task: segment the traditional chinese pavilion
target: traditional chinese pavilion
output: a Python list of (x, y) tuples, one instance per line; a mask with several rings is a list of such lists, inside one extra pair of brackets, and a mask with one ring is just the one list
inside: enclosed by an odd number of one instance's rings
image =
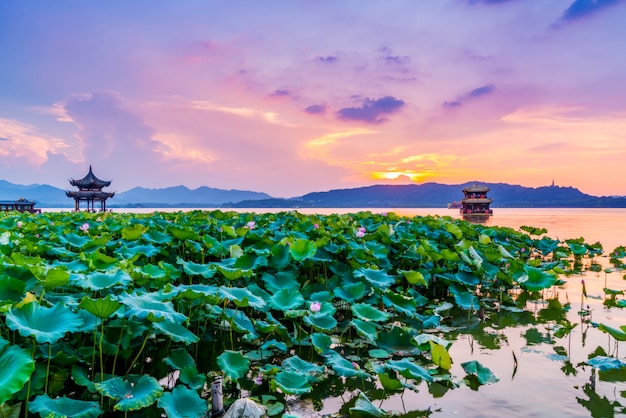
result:
[(96, 201), (100, 202), (100, 211), (106, 211), (106, 200), (113, 197), (115, 193), (102, 191), (103, 188), (110, 186), (111, 182), (99, 179), (93, 173), (92, 168), (90, 165), (88, 174), (83, 178), (78, 180), (70, 179), (70, 184), (75, 187), (78, 187), (79, 191), (66, 191), (66, 195), (75, 199), (75, 210), (80, 211), (80, 202), (83, 201), (87, 203), (87, 211), (95, 211), (95, 203)]
[(488, 217), (494, 214), (490, 206), (493, 200), (486, 196), (490, 189), (485, 186), (481, 186), (474, 184), (474, 185), (463, 189), (464, 197), (461, 201), (461, 205), (460, 212), (463, 217), (467, 218)]

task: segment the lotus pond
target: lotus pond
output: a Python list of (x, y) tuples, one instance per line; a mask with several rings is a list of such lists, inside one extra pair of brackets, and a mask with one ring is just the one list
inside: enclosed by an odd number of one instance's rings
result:
[[(620, 403), (595, 393), (595, 382), (626, 382), (626, 364), (619, 358), (618, 341), (626, 341), (626, 327), (592, 317), (592, 305), (621, 310), (626, 304), (621, 290), (604, 285), (602, 299), (590, 299), (581, 273), (586, 271), (605, 276), (623, 273), (626, 247), (611, 249), (607, 261), (601, 264), (602, 245), (586, 243), (583, 238), (561, 241), (548, 237), (543, 229), (490, 227), (441, 216), (404, 217), (366, 212), (337, 215), (306, 215), (291, 211), (264, 214), (211, 211), (142, 214), (86, 213), (0, 214), (0, 416), (93, 417), (105, 415), (195, 417), (211, 414), (211, 381), (222, 378), (225, 406), (245, 395), (267, 408), (269, 416), (296, 416), (295, 401), (308, 402), (311, 411), (327, 411), (332, 399), (333, 415), (372, 416), (437, 416), (446, 397), (467, 389), (477, 396), (487, 387), (506, 384), (495, 371), (505, 361), (516, 375), (521, 351), (511, 350), (503, 330), (525, 325), (523, 338), (527, 345), (549, 344), (565, 376), (585, 373), (593, 378), (581, 389), (581, 404), (594, 416), (613, 416), (626, 411)], [(572, 331), (582, 330), (606, 335), (605, 344), (587, 349), (581, 361), (573, 361), (571, 342)], [(458, 361), (456, 348), (469, 342), (470, 349), (492, 349), (494, 359)], [(403, 398), (417, 393), (426, 395), (423, 409), (406, 408)], [(580, 299), (570, 300), (563, 288), (579, 288)], [(383, 400), (395, 399), (390, 409)]]

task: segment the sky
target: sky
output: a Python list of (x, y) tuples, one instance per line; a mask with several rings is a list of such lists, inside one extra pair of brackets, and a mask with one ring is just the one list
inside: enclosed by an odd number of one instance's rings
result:
[(0, 179), (20, 184), (48, 184), (70, 190), (69, 179), (81, 179), (92, 165), (96, 177), (113, 182), (108, 190), (122, 192), (137, 186), (159, 188), (179, 185), (264, 192), (276, 197), (295, 197), (311, 192), (381, 184), (464, 183), (470, 181), (517, 184), (529, 187), (550, 185), (571, 186), (594, 196), (626, 195), (626, 24), (626, 0), (266, 0), (190, 0), (180, 1), (148, 0), (92, 2), (65, 0), (61, 2), (7, 0), (0, 3)]

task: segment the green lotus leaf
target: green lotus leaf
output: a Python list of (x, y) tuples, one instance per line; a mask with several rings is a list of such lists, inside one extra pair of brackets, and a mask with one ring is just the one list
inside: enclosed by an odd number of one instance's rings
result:
[(152, 264), (145, 264), (135, 270), (142, 274), (143, 276), (147, 276), (151, 279), (157, 279), (155, 280), (163, 279), (168, 277), (168, 272), (164, 269), (156, 265)]
[(274, 294), (268, 301), (268, 305), (273, 309), (282, 311), (286, 311), (298, 308), (304, 304), (304, 299), (300, 292), (296, 289), (281, 289)]
[(398, 272), (404, 276), (409, 284), (416, 285), (428, 286), (428, 283), (423, 274), (419, 271), (412, 270), (408, 271), (404, 270), (398, 270)]
[(26, 288), (26, 283), (22, 281), (7, 275), (0, 275), (0, 305), (8, 303), (10, 304), (12, 303), (19, 302), (24, 296)]
[(141, 319), (147, 319), (150, 321), (159, 321), (164, 320), (179, 324), (182, 324), (187, 318), (185, 315), (175, 311), (172, 303), (151, 299), (149, 294), (124, 294), (119, 297), (119, 301), (126, 306), (125, 316), (129, 318), (135, 317)]
[(474, 295), (472, 293), (463, 291), (464, 292), (460, 292), (454, 293), (455, 303), (461, 308), (465, 310), (469, 310), (476, 311), (480, 309), (479, 299)]
[(329, 351), (332, 344), (331, 338), (327, 334), (319, 333), (310, 334), (310, 338), (313, 345), (318, 354), (324, 355)]
[(623, 331), (625, 330), (615, 328), (601, 323), (597, 326), (600, 331), (605, 332), (609, 334), (619, 341), (626, 341), (626, 332)]
[(298, 239), (289, 246), (289, 251), (293, 259), (297, 261), (302, 261), (306, 259), (311, 258), (316, 255), (317, 247), (316, 242), (305, 239)]
[(415, 299), (406, 296), (401, 294), (392, 292), (387, 290), (382, 296), (383, 304), (388, 308), (392, 308), (401, 313), (410, 317), (415, 317), (416, 315), (417, 304)]
[(361, 268), (354, 271), (354, 277), (363, 277), (371, 284), (375, 287), (385, 289), (394, 284), (396, 280), (393, 276), (389, 276), (384, 270), (375, 270), (367, 268)]
[(403, 376), (407, 378), (411, 378), (417, 380), (417, 381), (424, 380), (428, 382), (432, 382), (433, 378), (426, 369), (407, 358), (404, 358), (400, 360), (391, 360), (386, 363), (386, 366), (390, 368), (399, 372)]
[(323, 313), (316, 313), (318, 314), (306, 315), (302, 320), (308, 325), (312, 327), (317, 331), (331, 331), (337, 326), (337, 322), (335, 318), (331, 315)]
[(59, 236), (59, 240), (63, 243), (78, 248), (82, 248), (92, 239), (88, 236), (84, 235), (80, 236), (74, 233), (70, 233)]
[(380, 359), (386, 359), (391, 357), (391, 353), (388, 351), (384, 349), (372, 349), (368, 351), (368, 355), (373, 358)]
[(87, 401), (71, 399), (64, 396), (59, 398), (51, 399), (47, 394), (37, 396), (33, 401), (28, 402), (28, 408), (30, 412), (40, 414), (40, 416), (48, 418), (63, 418), (67, 417), (78, 418), (88, 418), (97, 417), (105, 413), (99, 406), (98, 402), (94, 401)]
[(574, 255), (585, 255), (588, 251), (586, 246), (570, 242), (568, 242), (568, 245)]
[(263, 299), (255, 295), (247, 288), (239, 288), (222, 286), (218, 288), (218, 292), (221, 298), (232, 302), (239, 307), (245, 307), (250, 306), (258, 310), (263, 310), (266, 305)]
[(185, 348), (180, 348), (171, 351), (168, 356), (163, 359), (164, 362), (175, 370), (181, 370), (185, 368), (196, 368), (196, 364), (192, 356), (188, 352)]
[(217, 357), (217, 363), (228, 379), (235, 381), (240, 378), (245, 376), (248, 372), (250, 367), (250, 361), (239, 352), (227, 350)]
[(333, 370), (338, 376), (349, 377), (347, 378), (354, 377), (369, 378), (370, 376), (368, 373), (360, 369), (360, 366), (357, 364), (348, 360), (344, 358), (338, 353), (335, 351), (328, 351), (326, 362)]
[(109, 256), (100, 252), (96, 250), (88, 255), (88, 259), (92, 267), (97, 270), (106, 270), (114, 267), (119, 264), (119, 260), (117, 258)]
[(386, 259), (388, 255), (388, 250), (386, 246), (377, 242), (372, 241), (364, 243), (364, 246), (367, 250), (374, 258), (379, 259)]
[(142, 237), (143, 234), (149, 230), (147, 226), (140, 224), (136, 224), (125, 227), (121, 230), (121, 234), (123, 239), (128, 241), (132, 241), (137, 240)]
[(70, 273), (65, 268), (59, 267), (55, 267), (46, 270), (44, 278), (41, 281), (46, 289), (52, 289), (57, 287), (61, 287), (69, 283)]
[(378, 334), (378, 328), (376, 324), (368, 322), (358, 319), (354, 319), (350, 322), (355, 328), (359, 334), (367, 338), (369, 341), (374, 342), (376, 341)]
[(491, 370), (483, 366), (477, 361), (473, 360), (474, 361), (465, 362), (461, 364), (466, 373), (471, 375), (475, 375), (478, 379), (479, 384), (483, 385), (484, 384), (494, 383), (499, 380), (491, 371)]
[(615, 369), (621, 369), (626, 367), (626, 362), (617, 358), (613, 357), (601, 356), (596, 356), (586, 361), (585, 363), (602, 371), (610, 370)]
[(281, 389), (282, 392), (288, 395), (300, 395), (306, 393), (311, 392), (312, 388), (308, 382), (305, 375), (291, 371), (287, 371), (283, 370), (276, 375), (275, 380), (277, 387)]
[(248, 338), (254, 339), (258, 338), (255, 326), (250, 319), (243, 311), (227, 308), (223, 310), (224, 317), (228, 319), (232, 324), (234, 330), (245, 334), (247, 333), (251, 334)]
[(151, 244), (143, 244), (145, 245), (140, 245), (124, 246), (116, 250), (114, 254), (119, 255), (123, 258), (130, 259), (135, 257), (140, 258), (137, 256), (143, 256), (148, 258), (156, 256), (160, 251), (160, 249)]
[(59, 340), (68, 332), (74, 332), (80, 330), (83, 325), (83, 321), (80, 316), (73, 312), (66, 306), (61, 303), (56, 304), (50, 308), (44, 307), (35, 302), (30, 302), (18, 308), (10, 308), (6, 315), (7, 326), (14, 331), (16, 330), (24, 337), (34, 336), (38, 343), (53, 343)]
[(187, 274), (191, 276), (199, 275), (205, 278), (211, 278), (215, 275), (216, 271), (215, 267), (213, 265), (205, 264), (200, 264), (189, 261), (185, 261), (178, 257), (177, 260), (177, 264), (179, 264), (183, 267), (183, 271)]
[(84, 276), (72, 277), (72, 283), (84, 289), (88, 289), (96, 291), (118, 286), (125, 288), (132, 283), (132, 279), (128, 273), (122, 270), (116, 269), (117, 270), (110, 271), (106, 273), (96, 272), (89, 273)]
[(294, 356), (287, 358), (282, 362), (282, 366), (285, 371), (292, 371), (297, 373), (306, 374), (308, 379), (308, 375), (315, 374), (319, 374), (324, 372), (324, 367), (315, 364), (301, 359), (299, 356), (295, 355)]
[(35, 368), (35, 363), (29, 352), (17, 346), (10, 346), (8, 341), (0, 338), (0, 405), (9, 400), (13, 395), (21, 390), (25, 383), (29, 381)]
[(248, 278), (252, 276), (254, 270), (246, 270), (239, 268), (232, 268), (221, 264), (217, 264), (217, 269), (227, 280), (232, 281), (239, 279), (243, 277)]
[(399, 380), (391, 376), (387, 373), (377, 373), (378, 380), (385, 391), (397, 391), (405, 387), (403, 383)]
[(517, 280), (521, 287), (532, 292), (548, 288), (555, 284), (557, 279), (556, 275), (544, 272), (542, 269), (530, 266), (524, 266), (525, 274), (519, 277)]
[(364, 297), (366, 288), (365, 282), (356, 282), (354, 283), (350, 283), (336, 288), (332, 291), (337, 297), (347, 302), (353, 302), (360, 299)]
[(268, 261), (270, 266), (277, 270), (281, 270), (288, 266), (291, 260), (291, 257), (289, 249), (286, 245), (277, 244), (272, 247), (271, 254)]
[(201, 240), (200, 236), (193, 230), (189, 228), (181, 228), (176, 226), (170, 225), (167, 230), (173, 237), (181, 241), (197, 241)]
[(390, 315), (386, 312), (380, 310), (367, 303), (361, 303), (359, 304), (355, 304), (351, 306), (352, 312), (359, 318), (366, 321), (370, 321), (381, 322), (389, 320)]
[(119, 301), (113, 299), (111, 295), (108, 295), (104, 298), (96, 299), (92, 299), (86, 296), (83, 298), (78, 306), (83, 309), (99, 318), (104, 319), (111, 317), (116, 311), (120, 309), (123, 305), (118, 302)]
[(114, 410), (123, 411), (133, 411), (145, 408), (153, 404), (163, 393), (163, 389), (159, 383), (154, 377), (147, 375), (142, 375), (138, 377), (134, 376), (129, 376), (127, 380), (117, 377), (105, 381), (100, 383), (95, 383), (96, 390), (103, 395), (112, 398), (118, 402), (114, 406)]
[(207, 408), (207, 402), (200, 397), (196, 390), (189, 389), (182, 385), (178, 385), (170, 392), (166, 392), (158, 399), (157, 406), (163, 409), (168, 417), (184, 417), (189, 418), (206, 416)]
[(161, 322), (155, 322), (153, 327), (161, 333), (170, 337), (172, 341), (186, 343), (184, 344), (189, 344), (198, 342), (201, 339), (183, 326), (172, 322), (166, 321)]
[(202, 389), (205, 385), (207, 381), (207, 375), (198, 371), (196, 367), (186, 367), (180, 370), (179, 380), (190, 388), (196, 390)]
[(282, 289), (300, 289), (300, 284), (296, 276), (290, 271), (283, 271), (273, 275), (268, 273), (264, 273), (261, 278), (264, 283), (267, 290), (271, 292), (277, 292)]
[(429, 341), (430, 345), (431, 357), (432, 362), (438, 367), (449, 371), (452, 365), (452, 360), (448, 351), (443, 345), (438, 344), (431, 340)]
[(147, 232), (143, 233), (143, 239), (155, 244), (167, 244), (172, 242), (172, 238), (171, 236), (156, 229), (149, 229)]
[(376, 418), (384, 418), (392, 416), (381, 409), (373, 405), (367, 396), (362, 392), (360, 392), (354, 406), (349, 409), (351, 417)]

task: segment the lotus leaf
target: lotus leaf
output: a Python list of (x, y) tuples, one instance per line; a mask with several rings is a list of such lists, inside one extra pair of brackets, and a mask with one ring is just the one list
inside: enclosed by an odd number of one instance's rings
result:
[(248, 288), (244, 288), (226, 287), (222, 286), (218, 288), (218, 292), (221, 298), (231, 301), (238, 307), (244, 307), (251, 306), (256, 309), (262, 311), (265, 307), (265, 301), (261, 298), (253, 294)]
[(306, 376), (300, 373), (292, 371), (287, 371), (283, 370), (276, 375), (275, 380), (277, 387), (280, 388), (283, 393), (293, 395), (299, 395), (310, 392), (312, 388), (308, 382)]
[(324, 367), (315, 364), (301, 359), (299, 356), (295, 355), (294, 356), (287, 358), (283, 360), (282, 365), (283, 369), (287, 371), (291, 371), (299, 373), (303, 373), (308, 375), (313, 374), (319, 374), (324, 372)]
[(376, 288), (385, 289), (389, 287), (395, 283), (395, 278), (389, 275), (383, 270), (375, 270), (367, 268), (361, 268), (354, 271), (354, 277), (363, 277), (371, 284)]
[(268, 301), (268, 305), (273, 309), (284, 311), (295, 309), (303, 305), (304, 301), (303, 297), (298, 290), (294, 289), (281, 289), (274, 294)]
[(59, 267), (55, 267), (47, 270), (44, 278), (42, 281), (45, 288), (50, 289), (63, 286), (69, 283), (70, 273), (64, 268)]
[(304, 322), (308, 325), (313, 327), (317, 331), (331, 331), (337, 326), (337, 322), (335, 318), (331, 315), (323, 313), (318, 313), (316, 314), (308, 315), (304, 317)]
[(120, 255), (124, 258), (132, 259), (142, 256), (149, 258), (157, 255), (160, 251), (160, 249), (151, 244), (146, 244), (142, 245), (126, 245), (116, 250), (115, 253), (116, 255)]
[(10, 346), (8, 341), (0, 338), (0, 405), (9, 400), (13, 395), (21, 390), (25, 383), (29, 381), (35, 368), (35, 363), (29, 352), (17, 346)]
[(177, 385), (171, 392), (166, 392), (158, 399), (157, 403), (158, 407), (162, 408), (168, 417), (186, 417), (190, 418), (197, 417), (205, 417), (207, 410), (207, 402), (201, 398), (195, 390), (189, 389), (181, 385)]
[(20, 418), (21, 408), (22, 404), (20, 403), (10, 406), (5, 403), (4, 404), (0, 404), (0, 417), (7, 418)]
[(316, 253), (317, 249), (315, 242), (309, 240), (303, 239), (298, 239), (289, 246), (289, 251), (293, 259), (297, 261), (302, 261), (309, 258), (313, 257)]
[(127, 307), (125, 314), (129, 319), (134, 317), (151, 321), (159, 321), (164, 320), (179, 324), (183, 323), (188, 318), (184, 315), (175, 311), (172, 303), (154, 300), (149, 299), (149, 294), (126, 294), (119, 297), (119, 301), (123, 303)]
[(155, 322), (154, 325), (155, 329), (159, 331), (163, 334), (169, 336), (172, 340), (172, 341), (185, 343), (186, 344), (197, 343), (200, 339), (196, 335), (183, 326), (172, 322), (166, 321), (161, 322)]
[(65, 305), (58, 303), (50, 308), (44, 307), (35, 302), (30, 302), (18, 308), (10, 308), (6, 315), (7, 326), (12, 330), (16, 330), (24, 337), (34, 336), (38, 343), (54, 343), (64, 336), (68, 332), (74, 332), (80, 330), (83, 325), (83, 321), (80, 316), (73, 312)]
[(113, 299), (111, 295), (108, 295), (104, 298), (96, 299), (92, 299), (86, 296), (85, 295), (78, 306), (83, 309), (99, 318), (104, 319), (111, 317), (116, 311), (120, 309), (123, 305), (117, 301)]
[(363, 303), (355, 304), (351, 306), (352, 312), (359, 318), (363, 320), (368, 321), (383, 322), (388, 320), (390, 316), (387, 312), (382, 311), (374, 307), (369, 304)]
[(431, 340), (429, 341), (430, 345), (431, 356), (432, 362), (440, 368), (447, 370), (450, 370), (452, 364), (452, 360), (449, 353), (446, 348), (442, 345), (438, 344)]
[(410, 317), (416, 317), (416, 312), (417, 304), (415, 300), (399, 293), (396, 293), (388, 290), (382, 295), (382, 299), (385, 306), (389, 308), (393, 308), (399, 312)]
[(494, 383), (499, 380), (491, 371), (491, 370), (483, 366), (477, 361), (471, 361), (460, 364), (466, 373), (474, 375), (477, 377), (479, 384), (485, 384)]
[(183, 348), (171, 350), (167, 357), (162, 360), (171, 367), (176, 370), (180, 370), (184, 368), (191, 367), (195, 368), (196, 366), (195, 362), (193, 357)]
[(613, 357), (601, 356), (597, 356), (586, 361), (587, 364), (593, 367), (595, 367), (602, 371), (616, 369), (621, 369), (626, 367), (626, 362), (617, 358)]
[(7, 303), (11, 304), (12, 303), (20, 301), (23, 297), (26, 289), (26, 284), (21, 280), (11, 277), (7, 275), (0, 275), (0, 305)]
[(253, 272), (252, 270), (246, 270), (239, 268), (232, 268), (222, 264), (217, 264), (217, 269), (227, 280), (232, 281), (245, 277), (248, 278), (252, 276)]
[(200, 264), (189, 261), (185, 261), (179, 257), (177, 259), (177, 264), (181, 265), (185, 273), (191, 276), (199, 275), (205, 278), (211, 278), (215, 275), (216, 271), (212, 265), (204, 264)]
[(356, 282), (354, 283), (349, 283), (343, 286), (334, 289), (334, 294), (339, 298), (347, 302), (353, 302), (360, 299), (364, 297), (366, 288), (365, 282)]
[(600, 330), (609, 334), (619, 341), (626, 341), (626, 326), (623, 326), (618, 329), (601, 323), (597, 325), (599, 330)]
[(53, 418), (63, 418), (67, 417), (78, 418), (88, 418), (97, 417), (105, 413), (100, 408), (98, 402), (94, 401), (90, 401), (76, 400), (65, 397), (51, 399), (47, 394), (37, 396), (33, 401), (28, 403), (28, 408), (31, 412), (40, 414), (42, 417)]
[(351, 417), (378, 418), (389, 417), (390, 415), (381, 409), (374, 406), (367, 396), (362, 392), (360, 392), (356, 401), (355, 406), (349, 409)]
[(411, 378), (417, 380), (417, 381), (424, 380), (431, 383), (433, 379), (428, 370), (407, 358), (404, 358), (400, 360), (389, 360), (385, 365), (390, 368), (399, 372), (403, 376), (407, 378)]
[(369, 378), (370, 376), (366, 371), (361, 370), (359, 365), (344, 358), (338, 353), (336, 351), (330, 350), (327, 354), (326, 362), (333, 370), (338, 376), (349, 377), (347, 378), (354, 377)]
[(376, 341), (378, 336), (378, 328), (375, 323), (371, 323), (358, 319), (354, 319), (350, 322), (355, 328), (359, 334), (367, 338), (372, 343)]
[(134, 376), (130, 376), (125, 380), (119, 377), (115, 377), (100, 383), (95, 383), (96, 390), (103, 395), (112, 398), (118, 402), (114, 406), (114, 410), (125, 411), (133, 411), (145, 408), (153, 404), (163, 394), (163, 389), (159, 383), (154, 377), (147, 375), (142, 375), (138, 377)]
[(106, 273), (96, 272), (90, 273), (82, 277), (78, 276), (72, 276), (72, 283), (84, 289), (88, 289), (96, 291), (118, 286), (125, 288), (132, 283), (132, 279), (128, 273), (122, 270), (116, 269)]
[(89, 265), (94, 269), (99, 270), (104, 270), (112, 268), (118, 265), (119, 261), (117, 258), (109, 256), (100, 252), (100, 251), (96, 250), (90, 254), (87, 259), (89, 261)]
[(416, 285), (428, 286), (428, 283), (423, 274), (419, 271), (409, 270), (411, 271), (402, 270), (397, 271), (404, 276), (409, 284)]
[(217, 363), (227, 378), (234, 381), (246, 375), (250, 367), (250, 361), (239, 352), (227, 350), (217, 357)]
[(391, 376), (387, 373), (379, 373), (377, 376), (379, 381), (381, 385), (385, 391), (398, 391), (404, 387), (403, 383), (399, 380)]
[(123, 239), (128, 241), (132, 241), (140, 239), (144, 233), (150, 229), (146, 226), (141, 224), (135, 224), (126, 227), (121, 230), (121, 234)]
[(330, 349), (332, 342), (331, 338), (328, 335), (320, 333), (314, 333), (309, 336), (314, 347), (318, 354), (325, 355)]
[(290, 271), (282, 271), (274, 275), (267, 273), (263, 274), (261, 278), (264, 283), (267, 290), (271, 292), (277, 292), (282, 289), (300, 289), (300, 284), (295, 275)]
[(469, 310), (476, 311), (480, 308), (480, 304), (478, 298), (474, 295), (469, 292), (465, 292), (461, 291), (463, 292), (458, 292), (454, 293), (455, 303), (460, 307), (465, 310)]
[(521, 287), (527, 290), (532, 292), (539, 291), (543, 289), (548, 288), (555, 284), (557, 279), (554, 274), (546, 273), (541, 269), (536, 267), (528, 266), (524, 266), (525, 274), (519, 277), (517, 280)]

